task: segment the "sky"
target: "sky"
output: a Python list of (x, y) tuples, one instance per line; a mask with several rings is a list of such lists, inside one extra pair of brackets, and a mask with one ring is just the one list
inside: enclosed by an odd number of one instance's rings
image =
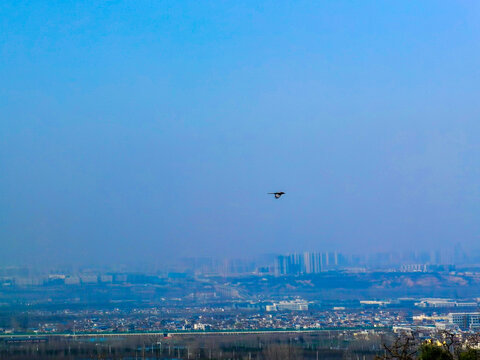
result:
[[(160, 263), (187, 256), (247, 257), (265, 253), (336, 250), (347, 252), (367, 252), (448, 248), (457, 242), (469, 250), (480, 246), (480, 3), (474, 1), (139, 1), (3, 1), (0, 5), (0, 264), (58, 264), (69, 263), (112, 264), (121, 262)], [(277, 201), (267, 192), (283, 191), (287, 194)]]

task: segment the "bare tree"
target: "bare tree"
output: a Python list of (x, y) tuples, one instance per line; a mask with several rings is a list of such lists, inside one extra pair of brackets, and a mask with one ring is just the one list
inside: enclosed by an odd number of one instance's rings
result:
[(450, 331), (446, 330), (442, 330), (438, 332), (438, 340), (446, 351), (451, 354), (452, 358), (458, 358), (459, 354), (462, 349), (462, 343), (461, 339), (457, 333)]
[(282, 360), (287, 359), (296, 360), (300, 360), (302, 357), (298, 348), (287, 344), (269, 344), (262, 352), (262, 358), (266, 360)]
[(475, 334), (470, 334), (466, 336), (463, 343), (464, 347), (468, 350), (473, 349), (478, 349), (478, 348), (480, 344), (480, 333), (473, 333)]
[(391, 344), (383, 343), (384, 354), (376, 357), (377, 360), (414, 360), (418, 351), (419, 342), (416, 332), (403, 332), (397, 336)]

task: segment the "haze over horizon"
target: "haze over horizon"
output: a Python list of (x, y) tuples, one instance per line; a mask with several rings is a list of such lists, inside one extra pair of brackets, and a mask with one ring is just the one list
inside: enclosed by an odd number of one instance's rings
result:
[[(344, 1), (326, 2), (153, 2), (115, 1), (95, 3), (72, 1), (53, 3), (38, 1), (22, 2), (6, 0), (0, 4), (0, 240), (0, 263), (5, 264), (85, 262), (91, 263), (152, 262), (187, 256), (242, 256), (310, 250), (373, 251), (443, 248), (459, 242), (466, 249), (477, 249), (480, 236), (480, 47), (480, 3), (459, 1), (387, 2)], [(285, 191), (286, 195), (276, 201), (268, 192)]]

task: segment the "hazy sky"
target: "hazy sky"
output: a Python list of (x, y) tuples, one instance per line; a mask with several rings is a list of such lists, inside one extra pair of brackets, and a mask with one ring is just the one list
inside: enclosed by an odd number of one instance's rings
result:
[[(36, 262), (63, 263), (72, 261), (93, 263), (130, 261), (149, 262), (194, 255), (239, 256), (311, 250), (369, 251), (374, 250), (436, 248), (460, 241), (467, 248), (480, 244), (480, 3), (476, 1), (149, 1), (4, 1), (0, 5), (0, 260), (3, 264)], [(278, 201), (265, 193), (282, 190), (288, 194)]]

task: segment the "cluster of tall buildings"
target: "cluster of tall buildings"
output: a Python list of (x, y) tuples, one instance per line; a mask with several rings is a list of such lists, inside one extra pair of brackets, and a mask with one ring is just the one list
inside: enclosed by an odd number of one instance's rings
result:
[(480, 256), (474, 257), (473, 255), (469, 258), (458, 243), (453, 249), (446, 249), (430, 251), (419, 251), (417, 250), (403, 251), (380, 252), (361, 254), (344, 254), (337, 252), (312, 252), (296, 253), (276, 256), (274, 263), (274, 272), (276, 276), (284, 275), (314, 274), (333, 269), (351, 267), (385, 269), (398, 269), (405, 272), (451, 271), (455, 268), (452, 264), (460, 264), (475, 260), (480, 261)]
[(296, 253), (287, 255), (280, 255), (275, 260), (275, 274), (279, 275), (312, 274), (319, 273), (328, 269), (334, 268), (343, 263), (343, 256), (336, 252), (305, 252), (301, 255)]

